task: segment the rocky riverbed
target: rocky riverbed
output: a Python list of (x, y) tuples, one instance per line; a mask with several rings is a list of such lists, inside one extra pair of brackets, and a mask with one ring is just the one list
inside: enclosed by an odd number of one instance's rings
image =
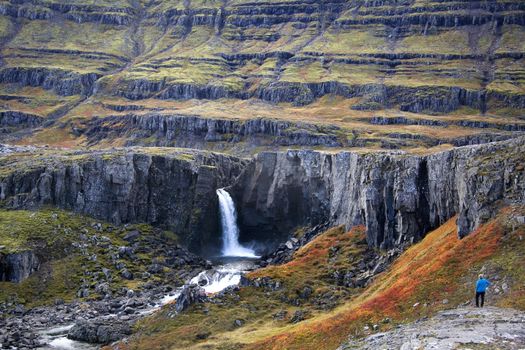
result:
[[(67, 344), (72, 344), (67, 339), (96, 344), (107, 344), (131, 334), (131, 327), (135, 321), (146, 314), (153, 312), (164, 304), (175, 301), (180, 292), (173, 285), (150, 283), (141, 292), (123, 288), (119, 294), (99, 300), (87, 301), (75, 301), (71, 303), (65, 303), (57, 298), (55, 305), (27, 309), (21, 305), (16, 306), (8, 317), (0, 320), (0, 343), (4, 349), (64, 348)], [(76, 345), (69, 348), (78, 348)]]
[[(85, 301), (76, 301), (68, 304), (57, 298), (55, 305), (27, 309), (22, 305), (18, 305), (10, 311), (8, 317), (0, 320), (0, 349), (97, 349), (100, 345), (109, 344), (131, 335), (134, 323), (141, 318), (158, 310), (164, 305), (174, 303), (176, 312), (181, 312), (191, 304), (208, 300), (210, 293), (218, 293), (241, 282), (243, 272), (255, 267), (254, 261), (231, 259), (226, 261), (219, 261), (216, 266), (205, 270), (193, 270), (188, 276), (193, 276), (186, 285), (179, 287), (163, 283), (149, 283), (139, 291), (123, 288), (118, 295), (108, 296), (101, 300)], [(6, 315), (8, 310), (2, 310)]]

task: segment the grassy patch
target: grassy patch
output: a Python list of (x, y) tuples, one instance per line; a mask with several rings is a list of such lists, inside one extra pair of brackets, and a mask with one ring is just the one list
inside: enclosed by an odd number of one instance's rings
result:
[[(32, 250), (41, 262), (41, 268), (20, 283), (0, 282), (0, 302), (15, 301), (30, 307), (40, 305), (53, 303), (57, 297), (70, 302), (83, 283), (91, 290), (90, 298), (97, 298), (98, 294), (93, 290), (97, 282), (106, 281), (110, 283), (112, 291), (118, 291), (120, 287), (139, 288), (151, 278), (167, 278), (173, 283), (181, 283), (174, 277), (169, 275), (169, 269), (166, 274), (141, 279), (142, 274), (153, 261), (160, 261), (164, 259), (162, 247), (176, 244), (179, 238), (172, 232), (159, 230), (145, 224), (128, 225), (124, 227), (118, 227), (81, 215), (57, 209), (45, 209), (36, 211), (14, 210), (0, 210), (0, 245), (4, 246), (0, 251), (0, 255)], [(116, 255), (118, 247), (131, 244), (123, 239), (126, 234), (134, 230), (140, 231), (135, 246), (137, 258), (133, 263), (121, 257), (119, 261), (135, 276), (135, 280), (127, 280), (121, 277), (112, 256)], [(110, 272), (110, 278), (103, 273), (103, 268)]]

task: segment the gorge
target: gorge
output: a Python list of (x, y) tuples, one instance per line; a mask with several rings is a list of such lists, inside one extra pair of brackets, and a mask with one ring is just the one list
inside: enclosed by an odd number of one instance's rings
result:
[[(523, 349), (525, 344), (525, 206), (525, 1), (515, 0), (1, 0), (0, 5), (0, 349), (173, 350), (258, 350), (431, 349), (434, 343), (450, 349)], [(473, 296), (480, 273), (492, 283), (486, 293), (487, 308), (474, 308)]]
[[(286, 240), (293, 230), (302, 226), (328, 222), (334, 225), (343, 224), (348, 228), (359, 224), (367, 226), (367, 241), (372, 246), (387, 248), (420, 240), (425, 233), (458, 214), (458, 234), (463, 237), (489, 218), (496, 202), (519, 203), (524, 199), (525, 178), (521, 166), (521, 153), (525, 151), (523, 137), (512, 140), (477, 146), (468, 146), (427, 156), (414, 156), (393, 152), (363, 154), (344, 152), (334, 154), (305, 150), (282, 152), (263, 152), (251, 160), (205, 152), (173, 150), (164, 155), (152, 154), (147, 148), (106, 153), (61, 152), (56, 155), (46, 155), (45, 151), (31, 151), (23, 153), (27, 162), (32, 162), (32, 168), (10, 168), (8, 163), (4, 168), (5, 175), (0, 181), (0, 197), (8, 207), (19, 209), (53, 205), (115, 223), (144, 222), (175, 230), (193, 251), (220, 250), (220, 239), (216, 233), (220, 232), (219, 201), (231, 211), (234, 207), (215, 193), (218, 187), (226, 185), (239, 209), (238, 223), (242, 233), (241, 240), (265, 242), (269, 248)], [(222, 222), (234, 219), (231, 212)], [(490, 157), (499, 153), (505, 157)], [(37, 156), (38, 162), (31, 161)], [(480, 182), (479, 171), (483, 174)]]

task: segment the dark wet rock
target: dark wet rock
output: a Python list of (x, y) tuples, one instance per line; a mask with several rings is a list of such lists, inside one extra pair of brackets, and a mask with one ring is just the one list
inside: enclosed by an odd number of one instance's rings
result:
[(152, 264), (147, 267), (147, 271), (151, 274), (158, 274), (162, 272), (163, 272), (163, 266), (159, 264)]
[(0, 251), (0, 281), (20, 282), (29, 277), (29, 275), (38, 270), (41, 264), (41, 259), (31, 250), (9, 254), (5, 254)]
[(185, 310), (191, 305), (195, 303), (202, 302), (206, 301), (208, 299), (203, 289), (196, 285), (187, 285), (183, 287), (183, 288), (180, 294), (177, 298), (175, 305), (175, 310), (179, 313)]
[(100, 283), (95, 286), (95, 292), (100, 294), (102, 295), (106, 295), (111, 294), (111, 289), (109, 283), (105, 282), (101, 283)]
[(133, 242), (137, 240), (140, 237), (141, 233), (137, 230), (133, 230), (129, 232), (122, 238), (125, 240), (129, 242)]
[(270, 291), (276, 291), (282, 288), (282, 284), (280, 281), (272, 279), (268, 277), (262, 277), (254, 279), (249, 283), (254, 286), (260, 288), (264, 288)]
[(77, 297), (81, 298), (85, 298), (89, 296), (90, 292), (89, 294), (89, 289), (85, 288), (80, 288), (82, 289), (79, 289), (77, 293)]
[(195, 337), (196, 339), (201, 340), (207, 339), (211, 334), (210, 332), (205, 332), (201, 333), (197, 333)]
[(296, 310), (292, 316), (290, 320), (290, 323), (298, 323), (306, 319), (307, 315), (307, 312), (303, 310)]
[(280, 310), (280, 311), (272, 315), (273, 318), (280, 321), (285, 320), (288, 314), (289, 313), (285, 310)]
[(131, 280), (134, 278), (133, 273), (131, 272), (127, 269), (123, 269), (120, 273), (120, 274), (124, 279)]
[(308, 286), (305, 286), (299, 293), (299, 297), (303, 299), (309, 299), (311, 295), (312, 295), (314, 291), (313, 291), (312, 287)]
[(121, 246), (123, 247), (119, 247), (118, 252), (120, 258), (129, 259), (131, 260), (135, 259), (135, 253), (133, 248), (128, 246)]
[(128, 323), (113, 321), (109, 322), (99, 321), (83, 321), (77, 322), (68, 334), (68, 338), (74, 340), (87, 342), (91, 343), (106, 344), (116, 341), (126, 336), (131, 334), (131, 329)]

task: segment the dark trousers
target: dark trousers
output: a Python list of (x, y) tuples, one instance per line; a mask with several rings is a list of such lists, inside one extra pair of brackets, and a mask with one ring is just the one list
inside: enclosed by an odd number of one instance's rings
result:
[[(485, 292), (476, 292), (476, 307), (482, 307), (484, 306), (484, 302)], [(481, 301), (478, 300), (481, 299)]]

